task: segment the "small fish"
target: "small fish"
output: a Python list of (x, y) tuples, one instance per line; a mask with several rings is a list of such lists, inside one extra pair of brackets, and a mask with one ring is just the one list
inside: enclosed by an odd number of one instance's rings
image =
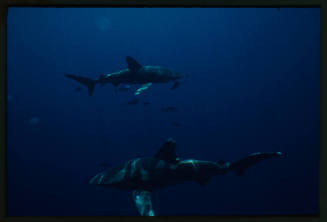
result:
[(172, 125), (176, 127), (180, 127), (181, 125), (179, 122), (175, 121), (174, 122), (173, 120)]
[(177, 112), (178, 111), (176, 107), (170, 106), (169, 107), (165, 107), (161, 108), (161, 111), (164, 112)]
[(133, 99), (127, 102), (128, 105), (135, 105), (139, 103), (139, 99), (135, 98), (136, 99)]
[(81, 91), (82, 88), (80, 87), (76, 87), (78, 88), (75, 88), (74, 92), (78, 92)]
[(29, 119), (29, 124), (32, 125), (38, 125), (40, 122), (40, 118), (36, 116), (32, 117)]
[(145, 107), (146, 106), (150, 105), (150, 102), (145, 102), (143, 103)]
[(179, 87), (180, 83), (181, 82), (176, 81), (172, 87), (171, 86), (171, 90), (173, 90)]
[(7, 101), (10, 102), (13, 100), (13, 96), (9, 95), (7, 97)]

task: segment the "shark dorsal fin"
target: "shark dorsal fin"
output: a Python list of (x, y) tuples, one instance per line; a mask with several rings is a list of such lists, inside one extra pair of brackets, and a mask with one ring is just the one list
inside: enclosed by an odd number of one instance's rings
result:
[(139, 70), (142, 66), (133, 58), (129, 56), (126, 56), (126, 61), (128, 65), (129, 71), (130, 69), (131, 73), (135, 73), (139, 71)]
[(154, 157), (158, 159), (163, 160), (169, 163), (175, 163), (177, 162), (176, 157), (177, 159), (175, 151), (176, 145), (176, 141), (171, 138), (170, 138), (161, 146), (160, 150), (156, 153)]

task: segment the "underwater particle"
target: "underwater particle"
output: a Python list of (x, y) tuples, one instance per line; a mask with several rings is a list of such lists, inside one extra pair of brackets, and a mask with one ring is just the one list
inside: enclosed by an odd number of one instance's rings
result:
[(128, 105), (135, 105), (139, 103), (139, 99), (135, 98), (136, 99), (133, 99), (127, 102)]
[(180, 82), (176, 81), (172, 87), (171, 86), (171, 90), (177, 89), (180, 85)]
[(97, 28), (101, 30), (102, 31), (106, 31), (112, 29), (112, 24), (109, 18), (105, 16), (98, 16), (95, 21)]
[(169, 107), (165, 107), (161, 108), (161, 111), (164, 112), (177, 112), (178, 111), (176, 107), (170, 106)]
[(75, 88), (74, 92), (77, 92), (81, 91), (82, 88), (78, 86), (78, 87)]
[(13, 96), (9, 95), (7, 95), (7, 101), (10, 102), (13, 100)]
[(172, 124), (174, 127), (180, 127), (181, 125), (179, 122), (175, 121), (173, 121)]
[(36, 116), (32, 117), (29, 119), (29, 124), (34, 125), (38, 125), (40, 122), (40, 118)]
[(282, 152), (276, 152), (277, 157), (278, 156), (282, 156)]

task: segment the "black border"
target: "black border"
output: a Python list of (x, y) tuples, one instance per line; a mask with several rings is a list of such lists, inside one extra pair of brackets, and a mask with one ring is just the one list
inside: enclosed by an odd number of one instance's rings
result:
[[(327, 0), (0, 0), (0, 80), (0, 184), (0, 221), (29, 221), (33, 222), (44, 221), (77, 221), (81, 222), (92, 221), (132, 221), (155, 220), (159, 221), (168, 220), (173, 221), (188, 220), (209, 222), (213, 221), (226, 222), (235, 221), (268, 222), (273, 221), (308, 222), (327, 221), (327, 168), (326, 160), (327, 150), (326, 131), (327, 121), (327, 102), (326, 98), (327, 88), (327, 42), (327, 35), (326, 31), (327, 17)], [(313, 215), (261, 216), (185, 216), (181, 217), (167, 216), (145, 217), (60, 217), (7, 217), (7, 190), (6, 183), (7, 179), (6, 148), (6, 100), (7, 96), (6, 91), (6, 28), (7, 10), (10, 6), (45, 7), (320, 7), (321, 11), (321, 43), (320, 47), (321, 51), (321, 89), (320, 94), (321, 98), (320, 113), (320, 198), (320, 215)]]

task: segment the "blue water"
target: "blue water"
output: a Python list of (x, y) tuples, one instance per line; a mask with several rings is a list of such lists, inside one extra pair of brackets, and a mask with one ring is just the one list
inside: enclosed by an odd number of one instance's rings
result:
[[(253, 152), (266, 152), (279, 151), (285, 153), (283, 158), (265, 161), (250, 169), (241, 177), (231, 174), (213, 177), (205, 188), (195, 183), (187, 183), (152, 192), (152, 199), (155, 212), (159, 215), (315, 214), (319, 212), (318, 204), (320, 102), (320, 12), (318, 8), (298, 9), (277, 8), (167, 9), (142, 8), (137, 9), (73, 8), (10, 8), (8, 17), (8, 216), (88, 216), (139, 215), (132, 200), (132, 192), (89, 185), (87, 180), (104, 169), (98, 166), (105, 162), (111, 165), (119, 164), (130, 159), (154, 155), (168, 137), (173, 137), (177, 142), (177, 157), (216, 161), (221, 160), (234, 161)], [(127, 105), (137, 87), (133, 85), (128, 92), (115, 93), (113, 85), (96, 86), (93, 97), (89, 97), (84, 87), (78, 92), (73, 91), (80, 84), (64, 77), (64, 72), (97, 79), (99, 75), (118, 71), (127, 68), (125, 56), (133, 56), (141, 65), (159, 65), (190, 76), (175, 90), (170, 90), (173, 83), (154, 84), (140, 96), (141, 104)], [(160, 112), (161, 107), (175, 106), (179, 112), (170, 113)], [(142, 104), (146, 101), (152, 102), (147, 107)], [(175, 120), (180, 126), (173, 126)]]

